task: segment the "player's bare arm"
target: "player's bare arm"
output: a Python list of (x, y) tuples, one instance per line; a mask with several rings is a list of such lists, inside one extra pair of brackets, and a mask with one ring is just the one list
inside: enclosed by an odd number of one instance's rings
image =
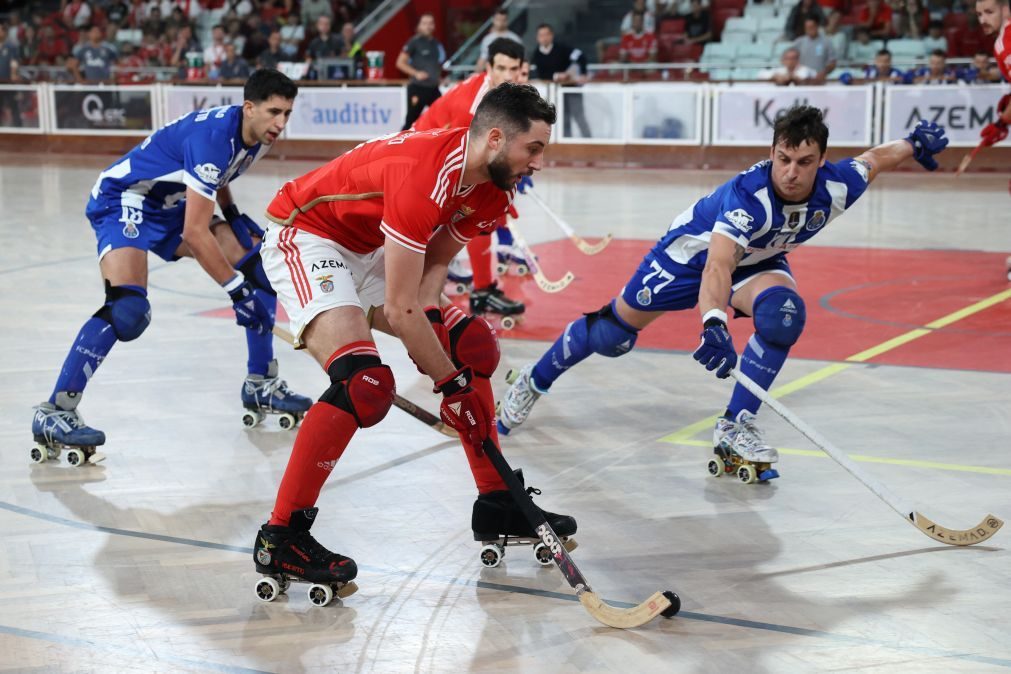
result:
[(202, 268), (219, 284), (226, 285), (235, 275), (235, 271), (224, 255), (209, 226), (214, 213), (215, 202), (187, 186), (184, 226), (181, 238)]
[(893, 170), (903, 162), (913, 157), (913, 145), (903, 140), (898, 140), (882, 144), (866, 151), (854, 159), (867, 169), (868, 175), (868, 182), (872, 182), (880, 173)]
[(445, 284), (448, 272), (449, 263), (464, 246), (450, 235), (447, 228), (443, 227), (437, 231), (429, 242), (426, 251), (423, 272), (419, 292), (420, 301), (424, 306), (441, 305), (442, 288)]
[(699, 296), (699, 309), (704, 318), (713, 310), (725, 312), (730, 296), (732, 275), (746, 252), (745, 248), (727, 236), (714, 231), (709, 247), (709, 252), (702, 276), (702, 280)]

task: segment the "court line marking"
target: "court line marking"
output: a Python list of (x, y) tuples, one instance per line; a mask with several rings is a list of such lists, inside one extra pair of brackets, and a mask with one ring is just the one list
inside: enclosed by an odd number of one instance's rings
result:
[[(947, 463), (909, 459), (888, 458), (866, 455), (848, 454), (849, 458), (857, 462), (874, 463), (960, 472), (965, 472), (994, 475), (1011, 476), (1011, 469)], [(778, 448), (778, 452), (782, 454), (820, 458), (829, 458), (824, 452), (817, 450)], [(711, 448), (713, 443), (705, 440), (698, 440), (682, 439), (673, 444)]]
[[(1011, 659), (946, 650), (941, 648), (895, 644), (883, 641), (819, 630), (681, 610), (676, 618), (721, 624), (739, 627), (849, 643), (860, 646), (879, 647), (901, 652), (915, 653), (932, 657), (957, 659), (1011, 668)], [(49, 514), (0, 500), (0, 509), (25, 516), (77, 529), (225, 551), (252, 554), (252, 548), (102, 526)], [(571, 594), (464, 578), (429, 575), (424, 578), (455, 585), (578, 602), (579, 598)], [(0, 625), (0, 633), (9, 632), (22, 636), (59, 642), (63, 637)], [(359, 569), (372, 573), (412, 578), (419, 572), (359, 565)], [(206, 663), (210, 667), (217, 668), (221, 671), (256, 672), (261, 670), (248, 670)], [(66, 636), (66, 642), (72, 644), (97, 645), (90, 641)], [(607, 600), (613, 606), (632, 609), (636, 604), (627, 602)]]
[[(939, 329), (982, 311), (1011, 298), (1011, 288), (996, 294), (934, 320), (923, 327), (914, 329), (845, 358), (842, 362), (834, 363), (786, 384), (776, 387), (769, 392), (772, 397), (778, 398), (805, 388), (847, 369), (858, 363), (862, 363), (921, 337), (932, 334), (933, 330)], [(702, 430), (712, 429), (719, 415), (714, 415), (695, 423), (691, 424), (661, 438), (657, 441), (678, 444), (690, 438)]]

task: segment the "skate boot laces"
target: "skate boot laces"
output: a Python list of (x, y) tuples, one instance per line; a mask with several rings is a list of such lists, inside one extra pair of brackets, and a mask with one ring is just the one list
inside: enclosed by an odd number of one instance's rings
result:
[(764, 441), (763, 434), (757, 425), (754, 415), (743, 413), (740, 417), (739, 427), (733, 442), (735, 448), (739, 454), (751, 460), (775, 461), (778, 457), (778, 453)]
[(520, 377), (507, 391), (503, 407), (503, 414), (509, 422), (518, 425), (523, 423), (529, 415), (535, 402), (541, 395), (533, 389), (530, 379), (532, 370), (529, 366), (522, 370)]
[(53, 436), (56, 431), (71, 432), (75, 430), (87, 427), (83, 419), (76, 410), (63, 410), (59, 408), (40, 405), (35, 408), (37, 414), (41, 414), (42, 418), (40, 423), (42, 434), (48, 442), (57, 441)]
[(266, 405), (268, 409), (272, 409), (275, 396), (280, 399), (287, 398), (291, 392), (287, 385), (286, 381), (276, 377), (259, 380), (251, 380), (247, 379), (247, 385), (251, 387), (254, 396), (258, 403)]

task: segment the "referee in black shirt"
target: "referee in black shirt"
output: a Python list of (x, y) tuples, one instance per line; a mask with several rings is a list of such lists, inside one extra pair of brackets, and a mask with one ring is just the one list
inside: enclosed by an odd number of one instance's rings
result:
[[(537, 37), (538, 46), (531, 57), (531, 79), (535, 79), (563, 83), (577, 82), (587, 74), (587, 62), (584, 52), (555, 41), (553, 28), (547, 23), (538, 26)], [(572, 138), (571, 125), (574, 120), (579, 128), (582, 137), (587, 138), (592, 136), (584, 113), (582, 93), (565, 92), (564, 111), (564, 135)]]

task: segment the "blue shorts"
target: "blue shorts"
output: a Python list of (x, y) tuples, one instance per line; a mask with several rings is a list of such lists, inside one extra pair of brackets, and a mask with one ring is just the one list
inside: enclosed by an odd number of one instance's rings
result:
[[(676, 263), (664, 254), (658, 256), (651, 250), (621, 292), (621, 297), (631, 308), (643, 311), (675, 311), (693, 308), (697, 305), (703, 270)], [(783, 274), (792, 280), (792, 275), (785, 256), (779, 256), (756, 264), (738, 267), (732, 275), (732, 289), (736, 290), (757, 274), (772, 272)]]
[(112, 250), (123, 248), (136, 248), (154, 253), (166, 261), (173, 261), (179, 259), (175, 253), (182, 242), (184, 212), (182, 208), (170, 211), (163, 215), (123, 204), (113, 195), (108, 198), (103, 196), (102, 200), (90, 199), (86, 210), (86, 214), (96, 234), (99, 259)]

